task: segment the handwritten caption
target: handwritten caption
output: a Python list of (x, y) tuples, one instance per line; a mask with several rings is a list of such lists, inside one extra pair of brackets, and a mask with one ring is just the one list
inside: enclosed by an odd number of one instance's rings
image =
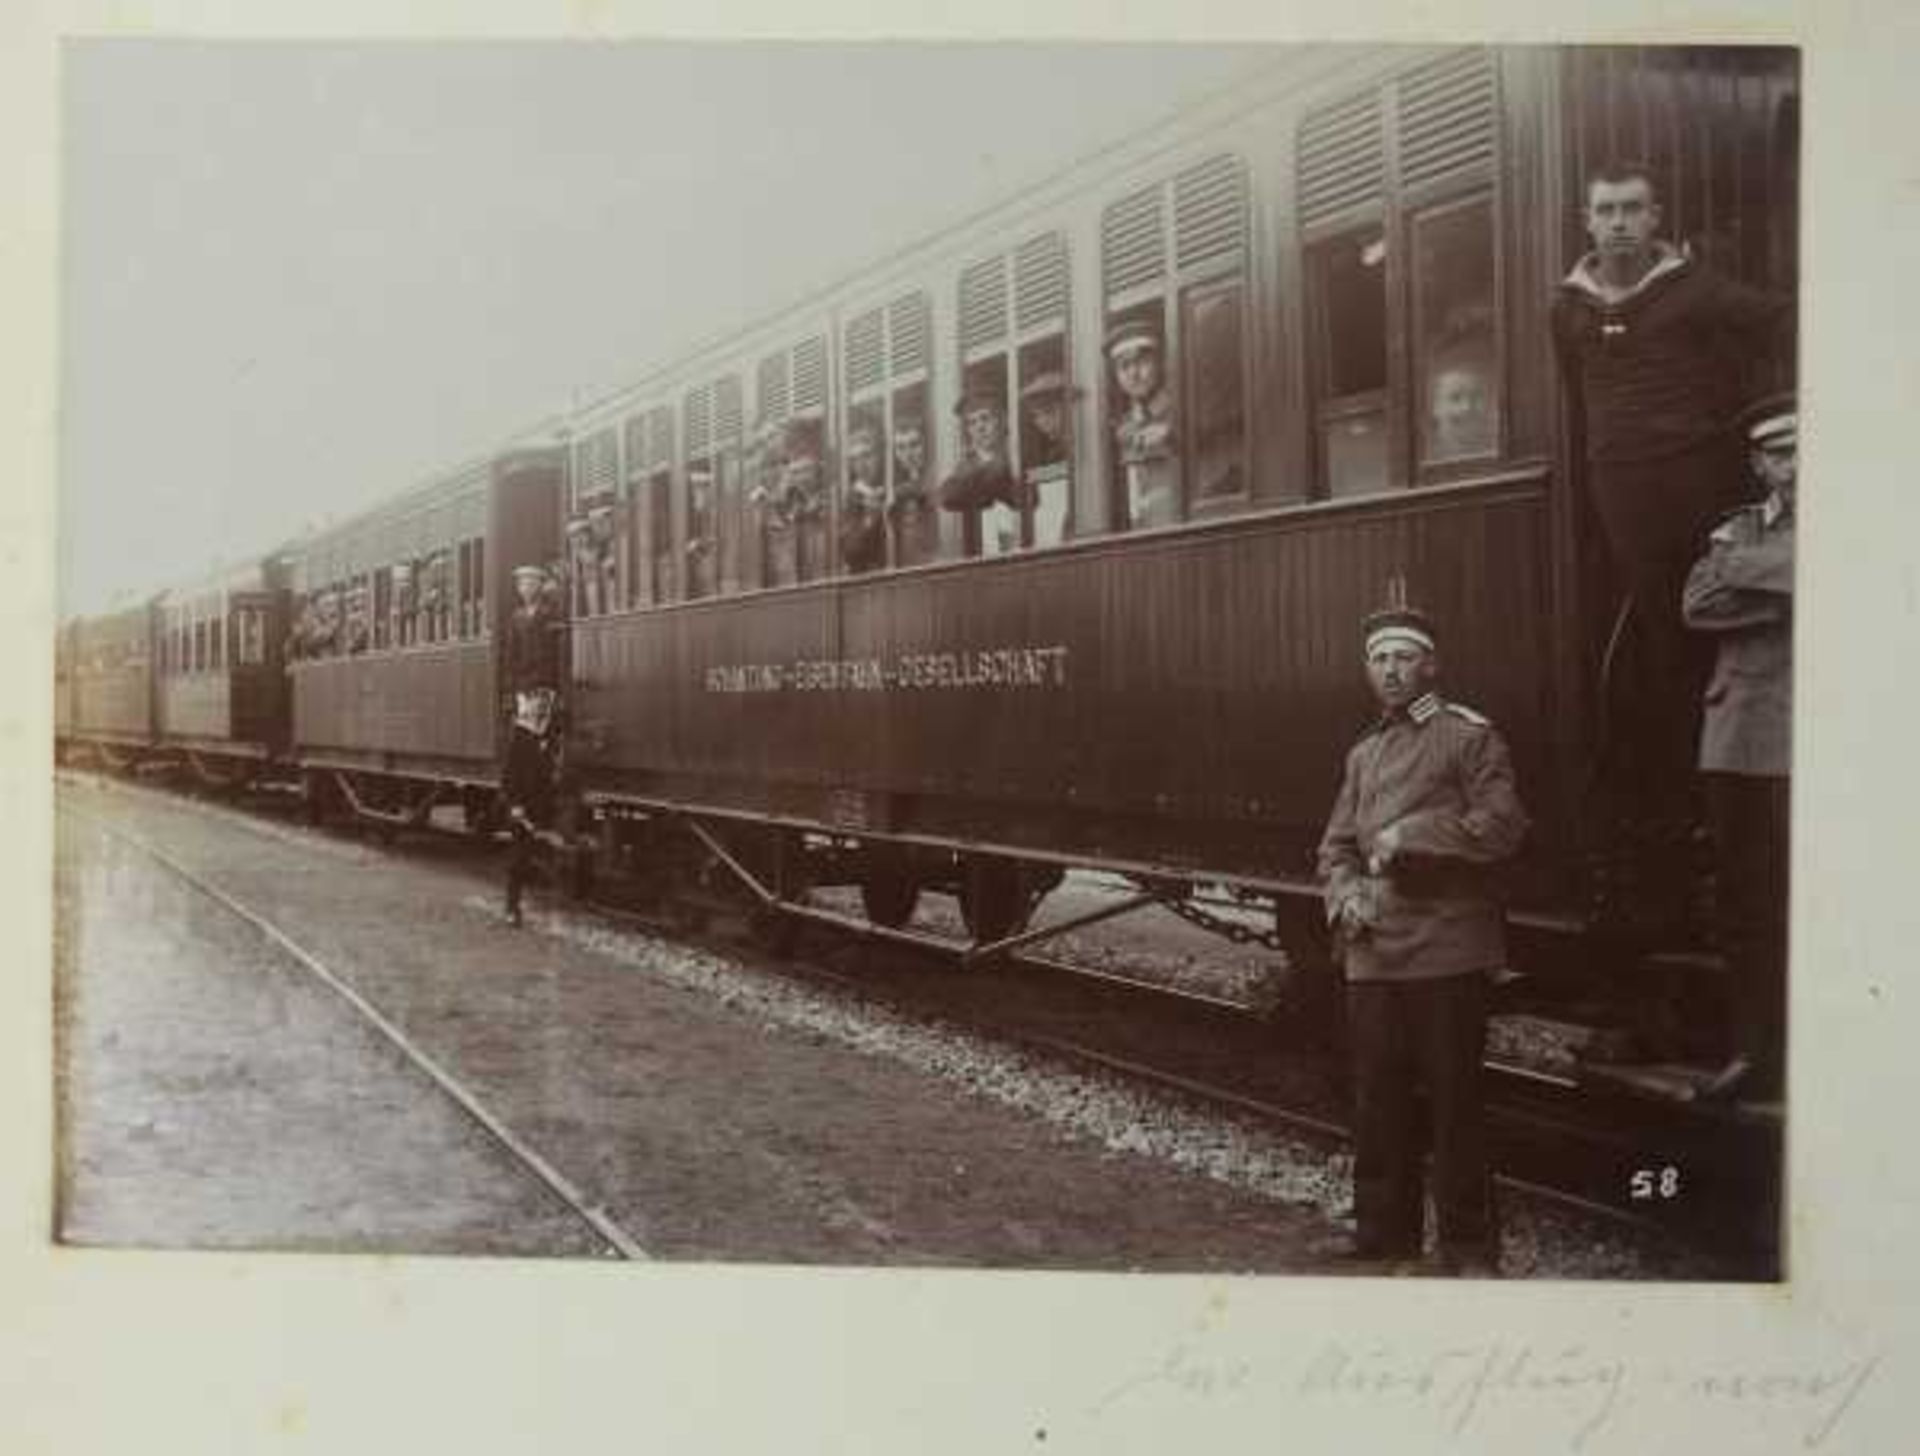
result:
[(1239, 1395), (1276, 1395), (1330, 1407), (1394, 1403), (1428, 1412), (1454, 1436), (1465, 1436), (1500, 1410), (1561, 1422), (1569, 1449), (1582, 1450), (1633, 1406), (1668, 1402), (1763, 1411), (1768, 1419), (1797, 1422), (1803, 1449), (1818, 1449), (1832, 1436), (1881, 1363), (1878, 1353), (1818, 1366), (1743, 1369), (1686, 1368), (1606, 1353), (1581, 1344), (1547, 1347), (1528, 1343), (1491, 1341), (1423, 1350), (1326, 1341), (1298, 1366), (1272, 1365), (1210, 1354), (1198, 1340), (1174, 1344), (1156, 1366), (1119, 1383), (1094, 1404), (1089, 1414), (1101, 1417), (1148, 1393), (1200, 1399)]
[(1063, 688), (1067, 685), (1068, 647), (1059, 644), (900, 654), (891, 658), (797, 659), (785, 662), (713, 665), (703, 671), (706, 692), (726, 694), (990, 688)]

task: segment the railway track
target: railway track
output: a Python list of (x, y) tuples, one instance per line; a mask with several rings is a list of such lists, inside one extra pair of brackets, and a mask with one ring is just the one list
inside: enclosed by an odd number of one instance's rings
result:
[[(933, 1019), (1105, 1078), (1119, 1079), (1216, 1114), (1255, 1123), (1333, 1156), (1345, 1152), (1348, 1140), (1337, 1055), (1303, 1043), (1236, 1002), (1202, 992), (1146, 984), (1118, 973), (1028, 951), (998, 964), (959, 966), (965, 945), (908, 944), (810, 920), (799, 955), (776, 955), (780, 971), (870, 999), (904, 1015)], [(1505, 1201), (1544, 1209), (1684, 1250), (1709, 1277), (1767, 1279), (1777, 1275), (1777, 1208), (1765, 1170), (1778, 1165), (1778, 1128), (1710, 1108), (1677, 1108), (1601, 1096), (1568, 1080), (1489, 1063), (1489, 1125)], [(618, 885), (602, 885), (590, 913), (651, 935), (733, 953), (753, 934), (753, 919), (738, 903), (720, 900), (663, 913), (637, 911), (618, 897)], [(488, 852), (487, 842), (432, 826), (431, 840), (454, 854)]]
[(300, 944), (268, 916), (142, 836), (84, 809), (74, 808), (76, 817), (136, 850), (232, 918), (245, 925), (340, 1000), (514, 1162), (561, 1202), (604, 1243), (607, 1254), (629, 1261), (647, 1261), (650, 1257), (643, 1244), (534, 1146), (491, 1109), (477, 1093), (310, 949)]

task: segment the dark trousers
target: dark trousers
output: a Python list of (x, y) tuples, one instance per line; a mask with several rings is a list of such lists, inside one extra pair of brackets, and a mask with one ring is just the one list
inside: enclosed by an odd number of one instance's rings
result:
[(529, 825), (544, 825), (553, 817), (553, 758), (550, 740), (516, 726), (512, 727), (502, 793), (508, 807), (511, 840), (506, 879), (506, 903), (509, 913), (519, 912), (524, 886), (531, 875), (538, 847)]
[(1702, 694), (1713, 662), (1713, 642), (1684, 626), (1680, 600), (1690, 568), (1705, 550), (1713, 525), (1741, 499), (1744, 477), (1737, 441), (1732, 436), (1717, 436), (1691, 449), (1649, 460), (1591, 463), (1588, 484), (1623, 594), (1632, 601), (1633, 628), (1628, 652), (1616, 669), (1626, 680), (1614, 682), (1610, 698), (1616, 713), (1616, 782), (1630, 786), (1656, 815), (1669, 806), (1682, 810), (1696, 763)]
[(1705, 777), (1719, 868), (1716, 901), (1719, 940), (1729, 965), (1733, 1050), (1755, 1062), (1749, 1090), (1759, 1096), (1777, 1095), (1781, 1088), (1785, 1065), (1789, 891), (1789, 819), (1790, 779), (1709, 772)]
[[(1439, 1242), (1443, 1255), (1485, 1257), (1492, 1253), (1494, 1232), (1480, 1081), (1486, 1018), (1485, 984), (1479, 973), (1425, 980), (1351, 982), (1348, 987), (1348, 1027), (1354, 1074), (1355, 1205), (1358, 1251), (1373, 1257), (1417, 1258), (1423, 1244), (1422, 1150), (1430, 1145)], [(1421, 1091), (1427, 1115), (1423, 1140)]]

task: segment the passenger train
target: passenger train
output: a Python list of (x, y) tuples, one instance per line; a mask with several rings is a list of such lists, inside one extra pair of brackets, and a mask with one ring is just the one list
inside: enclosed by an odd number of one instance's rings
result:
[[(1685, 912), (1623, 916), (1617, 887), (1671, 882), (1658, 865), (1621, 875), (1634, 848), (1606, 797), (1610, 670), (1631, 646), (1591, 521), (1546, 327), (1552, 286), (1583, 249), (1581, 177), (1608, 157), (1643, 157), (1661, 173), (1667, 234), (1722, 272), (1788, 294), (1796, 287), (1798, 59), (1785, 48), (1309, 48), (1290, 50), (1261, 76), (1012, 199), (349, 520), (128, 611), (63, 625), (57, 654), (59, 751), (182, 765), (217, 783), (274, 775), (299, 783), (312, 808), (401, 825), (454, 801), (482, 828), (493, 823), (505, 738), (500, 657), (516, 565), (554, 566), (568, 621), (562, 832), (588, 866), (673, 880), (729, 879), (772, 919), (809, 913), (810, 886), (857, 885), (873, 926), (905, 926), (923, 889), (953, 892), (981, 952), (1018, 938), (1064, 870), (1091, 867), (1131, 878), (1153, 902), (1232, 899), (1269, 922), (1308, 985), (1326, 969), (1312, 859), (1348, 746), (1370, 720), (1357, 623), (1388, 600), (1417, 603), (1442, 624), (1447, 691), (1491, 716), (1510, 741), (1535, 828), (1512, 892), (1517, 966), (1573, 1004), (1668, 1038), (1642, 1055), (1711, 1057), (1706, 1032), (1672, 1041), (1676, 1007), (1711, 1004), (1716, 963)], [(1109, 364), (1117, 329), (1157, 341), (1144, 381)]]

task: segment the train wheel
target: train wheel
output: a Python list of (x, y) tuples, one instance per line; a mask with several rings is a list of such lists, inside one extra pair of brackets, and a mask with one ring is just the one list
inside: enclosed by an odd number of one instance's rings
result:
[(1016, 933), (1024, 925), (1033, 901), (1018, 863), (1010, 860), (981, 856), (967, 860), (960, 885), (959, 906), (968, 930), (976, 944), (995, 941)]
[(318, 827), (326, 823), (331, 806), (332, 786), (322, 772), (308, 772), (303, 776), (302, 785), (306, 819), (309, 824)]
[(875, 925), (898, 929), (911, 919), (919, 899), (920, 885), (912, 870), (903, 863), (882, 859), (869, 864), (861, 884), (862, 903), (868, 920)]

